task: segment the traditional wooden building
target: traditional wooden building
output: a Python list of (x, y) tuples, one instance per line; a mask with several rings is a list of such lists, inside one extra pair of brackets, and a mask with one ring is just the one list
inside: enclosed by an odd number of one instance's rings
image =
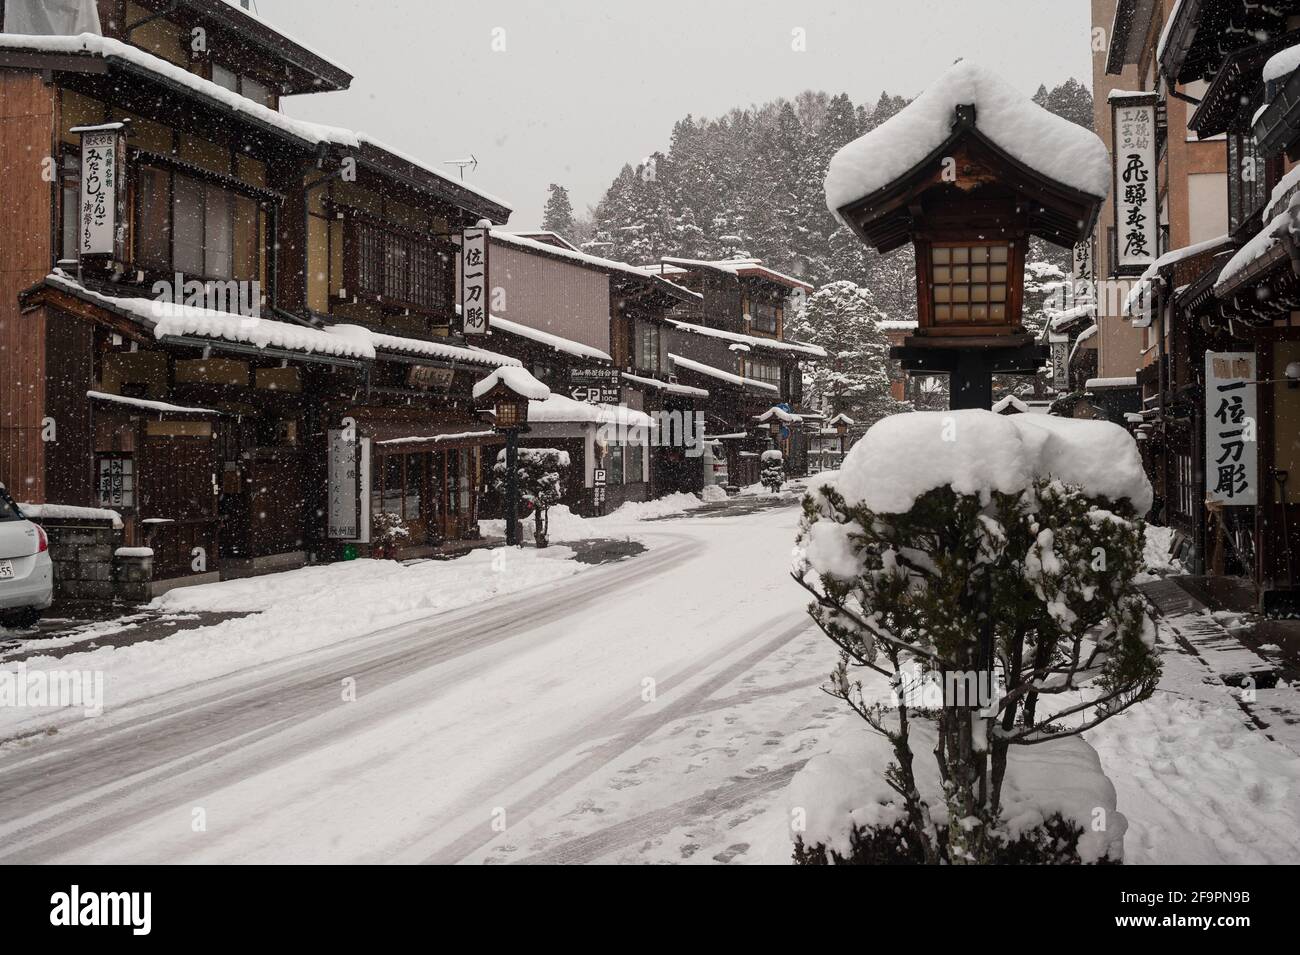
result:
[(640, 501), (674, 491), (699, 489), (701, 468), (687, 466), (689, 449), (670, 423), (693, 418), (695, 404), (709, 393), (668, 379), (665, 314), (672, 308), (695, 301), (691, 292), (633, 266), (582, 252), (553, 232), (518, 234), (495, 230), (490, 234), (491, 346), (520, 359), (534, 376), (552, 388), (551, 399), (530, 404), (530, 431), (521, 438), (525, 446), (556, 447), (569, 452), (572, 470), (565, 480), (565, 503), (583, 515), (605, 513), (628, 501)]
[[(695, 297), (670, 315), (671, 345), (668, 354), (672, 373), (685, 384), (710, 391), (703, 410), (709, 435), (722, 441), (727, 450), (729, 479), (733, 485), (744, 486), (758, 482), (759, 453), (774, 446), (769, 425), (756, 419), (775, 405), (820, 424), (820, 415), (803, 405), (801, 362), (826, 357), (822, 348), (785, 338), (786, 311), (796, 306), (793, 300), (813, 292), (810, 284), (766, 267), (758, 259), (704, 260), (665, 258), (648, 270), (695, 293)], [(808, 434), (801, 425), (778, 435), (789, 473), (803, 473), (807, 467)]]
[[(505, 222), (508, 206), (359, 134), (289, 118), (279, 111), (281, 96), (347, 87), (350, 75), (247, 13), (222, 2), (129, 3), (100, 0), (102, 35), (5, 35), (0, 42), (0, 186), (6, 231), (0, 292), (0, 474), (27, 502), (109, 507), (123, 514), (127, 543), (153, 547), (155, 588), (370, 552), (429, 553), (445, 541), (473, 537), (481, 449), (499, 440), (476, 413), (468, 394), (476, 376), (511, 359), (468, 343), (455, 310), (457, 237), (482, 219)], [(377, 529), (401, 530), (386, 541)]]
[(1159, 516), (1180, 532), (1182, 553), (1195, 572), (1236, 577), (1266, 610), (1294, 608), (1300, 596), (1296, 557), (1300, 549), (1300, 489), (1292, 478), (1300, 466), (1300, 263), (1292, 238), (1298, 212), (1300, 127), (1295, 104), (1300, 85), (1300, 3), (1253, 4), (1242, 0), (1202, 0), (1174, 5), (1159, 24), (1162, 40), (1138, 46), (1134, 59), (1154, 76), (1151, 86), (1175, 97), (1187, 112), (1186, 126), (1198, 138), (1227, 151), (1220, 201), (1226, 211), (1227, 234), (1167, 251), (1141, 275), (1126, 304), (1127, 310), (1153, 343), (1153, 357), (1138, 375), (1147, 401), (1138, 427), (1149, 449), (1147, 461), (1160, 497)]

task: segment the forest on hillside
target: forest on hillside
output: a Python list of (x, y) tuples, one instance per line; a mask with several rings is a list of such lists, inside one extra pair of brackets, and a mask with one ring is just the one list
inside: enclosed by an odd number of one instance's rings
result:
[[(914, 272), (910, 250), (904, 249), (883, 257), (867, 249), (826, 210), (822, 185), (830, 157), (844, 144), (887, 121), (910, 101), (883, 91), (874, 103), (854, 103), (848, 95), (807, 90), (794, 97), (736, 109), (714, 119), (687, 115), (675, 124), (667, 147), (621, 169), (601, 199), (585, 215), (574, 212), (563, 184), (552, 185), (543, 225), (572, 237), (596, 254), (633, 263), (648, 263), (666, 255), (711, 258), (755, 255), (772, 267), (821, 286), (834, 281), (850, 281), (869, 290), (879, 308), (895, 320), (915, 316)], [(1051, 111), (1092, 129), (1091, 91), (1070, 78), (1052, 89), (1042, 85), (1033, 100)], [(1069, 270), (1069, 252), (1036, 242), (1030, 257)]]

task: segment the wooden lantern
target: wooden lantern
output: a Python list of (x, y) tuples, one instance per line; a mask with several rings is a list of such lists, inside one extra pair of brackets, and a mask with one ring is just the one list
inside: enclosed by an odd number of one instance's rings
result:
[(1101, 200), (1046, 177), (1013, 158), (980, 132), (974, 105), (958, 105), (949, 138), (921, 162), (885, 186), (837, 210), (858, 236), (882, 254), (912, 242), (915, 249), (918, 314), (918, 329), (910, 345), (941, 345), (945, 339), (968, 346), (1013, 347), (1031, 341), (1022, 324), (1024, 269), (1030, 236), (1036, 235), (1061, 246), (1072, 246), (1091, 230)]

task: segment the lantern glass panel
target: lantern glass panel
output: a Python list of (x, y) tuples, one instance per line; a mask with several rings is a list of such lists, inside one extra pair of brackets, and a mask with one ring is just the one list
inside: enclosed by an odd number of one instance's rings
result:
[(1010, 259), (1010, 244), (968, 243), (931, 247), (931, 283), (935, 322), (972, 322), (1005, 321)]

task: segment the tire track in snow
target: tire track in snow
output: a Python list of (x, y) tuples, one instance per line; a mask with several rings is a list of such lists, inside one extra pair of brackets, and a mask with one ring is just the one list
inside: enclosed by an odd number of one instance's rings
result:
[[(497, 604), (446, 611), (293, 657), (241, 670), (126, 707), (148, 711), (99, 729), (87, 722), (57, 742), (43, 738), (36, 753), (10, 746), (0, 756), (0, 860), (35, 861), (84, 847), (105, 833), (119, 830), (229, 784), (384, 721), (406, 708), (426, 704), (432, 699), (427, 681), (396, 695), (387, 693), (374, 707), (340, 707), (338, 689), (343, 676), (381, 689), (430, 672), (437, 677), (433, 690), (447, 689), (492, 667), (494, 659), (464, 659), (520, 633), (542, 628), (609, 594), (611, 589), (634, 585), (671, 569), (705, 546), (691, 537), (655, 532), (670, 543), (631, 560), (512, 594)], [(296, 732), (323, 718), (332, 732)]]

